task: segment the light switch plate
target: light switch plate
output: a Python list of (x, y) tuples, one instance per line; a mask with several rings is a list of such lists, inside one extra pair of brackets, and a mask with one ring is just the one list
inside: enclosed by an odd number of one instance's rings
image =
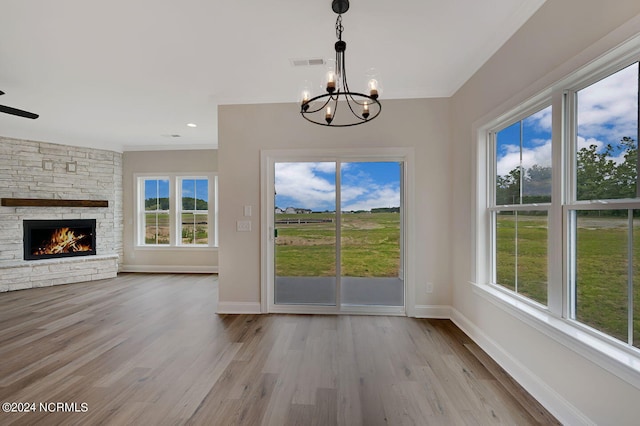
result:
[(251, 221), (237, 221), (237, 232), (250, 232), (251, 230)]
[(252, 206), (250, 205), (245, 205), (244, 208), (244, 216), (247, 217), (251, 217), (252, 215)]

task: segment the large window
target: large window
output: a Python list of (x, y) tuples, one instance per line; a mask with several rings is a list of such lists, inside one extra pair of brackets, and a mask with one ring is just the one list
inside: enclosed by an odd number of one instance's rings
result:
[(193, 247), (217, 246), (216, 229), (217, 208), (216, 203), (216, 188), (217, 183), (215, 175), (198, 176), (168, 175), (166, 176), (137, 176), (137, 183), (139, 204), (137, 217), (138, 241), (138, 246), (160, 247), (164, 246)]
[(531, 101), (504, 115), (482, 130), (487, 148), (487, 166), (480, 175), (487, 183), (483, 217), (479, 235), (479, 243), (488, 249), (489, 256), (479, 255), (478, 272), (501, 293), (513, 295), (530, 306), (545, 310), (588, 333), (627, 350), (640, 347), (640, 201), (638, 135), (640, 65), (628, 51), (623, 56), (595, 63), (559, 83)]

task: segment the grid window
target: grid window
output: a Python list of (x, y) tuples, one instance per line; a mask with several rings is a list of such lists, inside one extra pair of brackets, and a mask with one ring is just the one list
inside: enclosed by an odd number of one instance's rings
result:
[(215, 247), (217, 243), (217, 201), (216, 197), (217, 189), (217, 177), (213, 174), (202, 176), (189, 176), (173, 174), (166, 176), (140, 176), (136, 177), (138, 196), (137, 224), (138, 246), (201, 247)]
[(156, 178), (152, 179), (144, 179), (143, 183), (144, 193), (144, 211), (142, 220), (144, 233), (144, 244), (149, 245), (166, 245), (170, 244), (170, 186), (169, 179), (165, 178)]
[(207, 178), (184, 178), (180, 180), (181, 196), (180, 226), (181, 244), (186, 245), (205, 245), (209, 244), (209, 210), (209, 182)]
[(492, 251), (493, 259), (492, 282), (503, 287), (542, 304), (547, 304), (548, 267), (547, 263), (548, 243), (548, 211), (552, 196), (552, 176), (551, 159), (552, 155), (551, 120), (552, 107), (548, 106), (522, 119), (507, 125), (492, 133), (495, 147), (492, 158), (494, 165), (492, 178), (494, 190), (494, 194), (490, 209), (493, 240)]

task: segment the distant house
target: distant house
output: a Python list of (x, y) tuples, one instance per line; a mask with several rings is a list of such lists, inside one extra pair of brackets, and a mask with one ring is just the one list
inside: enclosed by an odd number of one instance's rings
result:
[(283, 214), (284, 212), (283, 210), (278, 207), (276, 207), (275, 210), (275, 214)]
[(311, 214), (312, 210), (311, 209), (307, 209), (291, 207), (287, 207), (283, 212), (280, 208), (276, 208), (276, 213), (278, 213), (278, 209), (281, 213), (292, 214)]

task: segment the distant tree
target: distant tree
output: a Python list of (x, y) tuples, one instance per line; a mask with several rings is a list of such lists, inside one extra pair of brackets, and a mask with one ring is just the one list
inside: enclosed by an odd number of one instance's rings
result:
[(520, 180), (521, 171), (519, 167), (513, 169), (504, 176), (497, 176), (496, 189), (496, 204), (500, 205), (513, 204), (519, 204), (520, 200), (520, 186), (521, 178)]
[[(623, 137), (619, 143), (607, 144), (604, 148), (599, 150), (597, 145), (592, 144), (577, 151), (576, 172), (576, 184), (577, 200), (636, 198), (638, 171), (638, 147), (636, 141), (630, 137)], [(523, 179), (521, 179), (521, 167), (516, 167), (506, 174), (496, 178), (496, 205), (519, 204), (522, 192), (522, 203), (550, 202), (552, 172), (551, 167), (541, 166), (536, 164), (525, 170)], [(622, 162), (618, 163), (613, 159), (620, 153), (624, 153)]]
[(386, 207), (384, 208), (373, 208), (371, 209), (371, 213), (399, 213), (400, 209), (400, 207)]
[(145, 200), (145, 209), (148, 210), (169, 210), (169, 198), (149, 198)]
[(204, 200), (200, 199), (196, 199), (192, 197), (182, 197), (182, 210), (208, 210), (208, 202)]
[(635, 140), (629, 137), (623, 137), (620, 143), (620, 147), (625, 150), (624, 158), (624, 162), (620, 164), (616, 167), (615, 180), (618, 186), (617, 191), (618, 198), (632, 198), (636, 197), (637, 191), (637, 174), (638, 148)]
[[(200, 199), (196, 199), (192, 197), (182, 197), (182, 210), (208, 210), (208, 202), (204, 200)], [(157, 199), (155, 198), (149, 198), (145, 200), (145, 210), (170, 210), (170, 199), (166, 197)]]
[(523, 190), (523, 197), (526, 199), (522, 202), (550, 202), (551, 188), (552, 168), (545, 166), (534, 165), (527, 170)]
[[(598, 153), (596, 145), (592, 144), (579, 150), (577, 154), (576, 174), (577, 192), (577, 199), (582, 200), (609, 199), (632, 198), (636, 196), (637, 168), (637, 145), (635, 139), (628, 137), (623, 137), (619, 143), (613, 144), (608, 144)], [(624, 152), (624, 161), (618, 165), (613, 159), (616, 153)]]

